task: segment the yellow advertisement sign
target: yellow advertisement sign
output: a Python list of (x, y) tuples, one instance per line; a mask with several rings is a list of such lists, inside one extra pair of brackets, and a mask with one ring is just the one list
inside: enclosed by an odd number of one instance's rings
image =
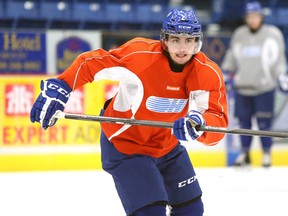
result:
[[(98, 168), (101, 166), (99, 158), (99, 148), (100, 124), (96, 122), (91, 122), (77, 121), (61, 119), (53, 127), (43, 130), (39, 123), (30, 123), (30, 111), (33, 104), (40, 92), (40, 81), (49, 78), (45, 76), (1, 76), (0, 83), (1, 102), (0, 107), (1, 118), (0, 127), (1, 130), (0, 135), (0, 171), (13, 170), (58, 169)], [(75, 113), (83, 113), (87, 114), (98, 115), (105, 101), (115, 94), (117, 87), (117, 83), (105, 81), (88, 84), (72, 93), (65, 109), (66, 112)], [(75, 157), (77, 162), (75, 166)]]
[[(1, 97), (0, 112), (1, 116), (0, 127), (0, 171), (61, 170), (94, 169), (100, 169), (101, 167), (99, 137), (100, 139), (100, 124), (97, 122), (59, 119), (55, 125), (45, 130), (42, 129), (39, 123), (30, 123), (30, 111), (33, 104), (40, 92), (40, 81), (49, 78), (48, 76), (30, 76), (0, 76), (0, 93)], [(72, 93), (64, 112), (73, 113), (83, 113), (93, 115), (98, 115), (105, 101), (114, 96), (118, 88), (118, 83), (110, 81), (100, 81), (88, 84)], [(203, 163), (201, 157), (202, 153), (191, 151), (190, 156), (194, 158), (194, 165), (199, 166), (225, 166), (225, 151), (209, 153), (209, 163)]]

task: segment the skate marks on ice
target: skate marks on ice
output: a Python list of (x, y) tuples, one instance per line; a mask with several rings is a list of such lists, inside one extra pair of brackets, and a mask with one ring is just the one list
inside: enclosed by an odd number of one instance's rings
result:
[(268, 168), (256, 167), (235, 168), (234, 168), (213, 169), (215, 168), (205, 169), (198, 169), (198, 178), (201, 184), (203, 191), (203, 199), (205, 206), (205, 216), (254, 216), (258, 215), (265, 216), (283, 216), (288, 215), (287, 201), (288, 199), (288, 167), (272, 167)]
[[(115, 189), (114, 184), (111, 178), (107, 173), (100, 171), (78, 171), (74, 172), (66, 171), (58, 171), (56, 172), (32, 172), (0, 173), (0, 216), (7, 216), (80, 216), (107, 216), (123, 216), (125, 215)], [(266, 169), (261, 167), (241, 169), (237, 168), (197, 168), (195, 169), (203, 191), (203, 199), (205, 207), (205, 216), (253, 216), (257, 215), (266, 216), (288, 216), (287, 202), (288, 198), (288, 167), (273, 167)]]

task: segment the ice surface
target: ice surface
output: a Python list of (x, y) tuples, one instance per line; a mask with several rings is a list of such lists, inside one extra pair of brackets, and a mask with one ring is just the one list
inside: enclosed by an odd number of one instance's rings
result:
[[(120, 216), (125, 215), (114, 187), (113, 181), (109, 175), (101, 171), (59, 171), (55, 172), (32, 172), (0, 173), (0, 215), (5, 216), (107, 216)], [(241, 169), (227, 168), (199, 168), (195, 167), (203, 192), (203, 199), (205, 207), (205, 216), (254, 216), (258, 215), (265, 216), (288, 216), (288, 167), (273, 167), (268, 169), (260, 168)]]

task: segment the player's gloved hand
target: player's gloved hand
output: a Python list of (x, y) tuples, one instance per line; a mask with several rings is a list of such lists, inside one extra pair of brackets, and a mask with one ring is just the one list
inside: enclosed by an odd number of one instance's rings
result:
[(52, 78), (45, 81), (41, 80), (41, 92), (34, 104), (31, 110), (30, 115), (30, 120), (34, 123), (35, 121), (40, 123), (42, 128), (46, 130), (49, 127), (53, 126), (56, 122), (58, 118), (54, 118), (55, 113), (59, 110), (63, 111), (68, 100), (70, 95), (71, 89), (68, 84), (61, 80), (56, 78)]
[(278, 78), (279, 87), (281, 91), (281, 92), (286, 93), (288, 93), (288, 75), (286, 74), (281, 74)]
[(185, 118), (180, 118), (174, 122), (173, 127), (173, 133), (178, 140), (189, 141), (195, 140), (203, 134), (203, 131), (197, 131), (195, 127), (195, 126), (200, 125), (206, 125), (206, 123), (201, 113), (197, 111), (193, 110), (192, 110), (190, 111), (189, 111)]

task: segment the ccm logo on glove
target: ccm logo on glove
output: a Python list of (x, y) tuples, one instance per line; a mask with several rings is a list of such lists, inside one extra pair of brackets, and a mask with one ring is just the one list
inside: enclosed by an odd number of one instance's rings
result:
[(55, 114), (58, 110), (63, 111), (68, 100), (70, 95), (71, 89), (66, 82), (59, 79), (52, 78), (41, 82), (41, 92), (34, 104), (31, 110), (30, 114), (30, 118), (31, 122), (35, 122), (35, 121), (40, 123), (43, 129), (47, 129), (49, 127), (53, 126), (56, 122), (58, 118), (54, 118)]
[(48, 84), (47, 88), (51, 89), (56, 90), (60, 93), (68, 98), (69, 98), (70, 94), (70, 92), (69, 92), (57, 85), (52, 83), (48, 83)]

